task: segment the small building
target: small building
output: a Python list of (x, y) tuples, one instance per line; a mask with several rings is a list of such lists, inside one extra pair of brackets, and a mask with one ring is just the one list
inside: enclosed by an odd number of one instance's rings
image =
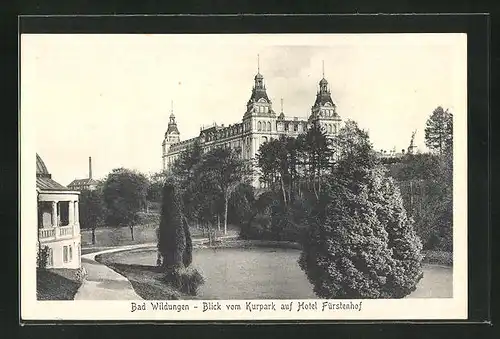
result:
[(37, 153), (36, 158), (36, 179), (38, 222), (38, 240), (37, 249), (48, 248), (47, 268), (71, 268), (75, 269), (81, 267), (81, 238), (79, 220), (79, 192), (71, 190), (55, 181), (53, 179), (41, 157)]
[(84, 179), (76, 179), (71, 182), (68, 186), (69, 189), (79, 191), (90, 190), (94, 190), (97, 188), (98, 182), (92, 178), (92, 160), (90, 156), (89, 159), (89, 177)]

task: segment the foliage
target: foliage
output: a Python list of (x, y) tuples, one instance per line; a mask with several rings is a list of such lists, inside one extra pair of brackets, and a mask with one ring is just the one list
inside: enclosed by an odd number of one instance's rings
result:
[(85, 190), (81, 191), (79, 199), (79, 210), (80, 216), (79, 220), (82, 228), (95, 228), (102, 225), (105, 219), (106, 213), (106, 209), (103, 201), (103, 197), (102, 192), (98, 189), (94, 190)]
[(118, 225), (132, 226), (137, 220), (137, 213), (145, 206), (146, 202), (148, 183), (147, 178), (142, 174), (135, 171), (123, 168), (118, 168), (109, 173), (103, 184), (103, 198), (108, 212), (107, 219), (107, 224)]
[(447, 149), (452, 149), (453, 139), (453, 115), (448, 110), (444, 110), (440, 105), (432, 113), (426, 122), (425, 135), (425, 143), (428, 148), (441, 154)]
[(309, 227), (302, 244), (303, 248), (299, 263), (313, 285), (316, 295), (326, 298), (401, 298), (410, 293), (422, 277), (421, 264), (422, 259), (420, 242), (414, 231), (412, 220), (407, 217), (398, 188), (391, 179), (386, 177), (374, 154), (368, 135), (353, 122), (348, 122), (341, 130), (337, 141), (338, 159), (333, 172), (325, 186), (325, 191), (308, 217)]
[(161, 203), (162, 197), (162, 191), (166, 178), (166, 174), (163, 172), (158, 172), (156, 173), (151, 174), (146, 178), (148, 179), (147, 198), (148, 201), (156, 203)]
[(163, 278), (166, 283), (185, 294), (196, 296), (199, 286), (204, 283), (204, 279), (197, 269), (190, 268), (181, 268), (181, 269), (169, 271), (165, 274)]
[(421, 253), (422, 249), (422, 245), (420, 240), (416, 233), (413, 220), (407, 216), (399, 189), (394, 182), (392, 178), (387, 178), (383, 176), (383, 172), (377, 167), (373, 182), (374, 186), (371, 189), (372, 195), (371, 199), (380, 204), (377, 213), (379, 219), (384, 226), (388, 234), (388, 246), (392, 251), (392, 255), (396, 265), (387, 278), (385, 289), (394, 297), (401, 298), (409, 294), (415, 290), (416, 285), (423, 275), (421, 263), (423, 258)]
[(261, 179), (271, 189), (280, 191), (280, 195), (284, 205), (292, 203), (295, 198), (301, 196), (304, 190), (310, 190), (318, 199), (321, 192), (323, 177), (331, 171), (334, 149), (331, 141), (327, 138), (325, 133), (317, 124), (313, 124), (307, 133), (299, 135), (297, 138), (282, 136), (278, 139), (272, 140), (261, 145), (257, 157), (261, 175)]
[(183, 255), (182, 260), (184, 267), (187, 267), (191, 265), (192, 261), (192, 254), (193, 248), (191, 235), (188, 223), (187, 222), (186, 218), (183, 218), (183, 227), (184, 235), (186, 240), (186, 244)]
[(37, 253), (37, 267), (41, 269), (45, 269), (47, 267), (49, 256), (49, 247), (47, 246), (40, 247), (42, 246), (40, 246)]
[(388, 234), (383, 225), (377, 217), (377, 207), (369, 198), (368, 185), (360, 183), (356, 191), (345, 185), (338, 185), (332, 193), (332, 199), (326, 208), (325, 218), (312, 222), (306, 239), (303, 243), (303, 251), (299, 260), (300, 265), (313, 285), (315, 293), (321, 298), (387, 298), (392, 296), (384, 287), (395, 264), (391, 251), (388, 245)]
[(228, 223), (236, 225), (240, 225), (246, 223), (250, 218), (252, 214), (252, 207), (254, 203), (255, 199), (255, 195), (253, 186), (243, 183), (238, 185), (231, 195), (229, 200), (228, 207)]
[(163, 200), (160, 225), (158, 235), (158, 251), (160, 252), (162, 259), (162, 267), (168, 271), (176, 270), (184, 266), (184, 262), (183, 258), (185, 254), (186, 246), (186, 235), (183, 224), (183, 220), (179, 198), (175, 191), (174, 186), (170, 183), (165, 183), (163, 190)]

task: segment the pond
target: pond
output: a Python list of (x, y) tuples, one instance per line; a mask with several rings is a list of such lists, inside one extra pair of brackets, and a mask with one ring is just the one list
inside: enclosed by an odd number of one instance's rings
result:
[[(193, 266), (199, 270), (205, 278), (205, 282), (200, 288), (197, 298), (202, 299), (317, 299), (312, 287), (305, 274), (298, 265), (300, 251), (293, 249), (259, 248), (246, 249), (238, 248), (224, 248), (222, 249), (194, 249), (193, 254)], [(452, 268), (430, 265), (424, 265), (424, 275), (417, 288), (409, 297), (414, 298), (441, 298), (452, 297)], [(126, 264), (149, 265), (156, 265), (156, 249), (120, 252), (110, 255), (109, 260), (118, 263)]]

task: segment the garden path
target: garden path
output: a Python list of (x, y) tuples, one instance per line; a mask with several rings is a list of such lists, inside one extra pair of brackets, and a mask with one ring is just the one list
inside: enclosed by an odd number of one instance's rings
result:
[[(156, 247), (156, 243), (148, 243), (144, 244), (137, 244), (117, 247), (97, 252), (82, 255), (82, 265), (85, 269), (87, 274), (82, 284), (74, 297), (75, 300), (143, 300), (134, 290), (129, 280), (125, 277), (105, 265), (100, 263), (95, 260), (96, 256), (102, 254), (135, 249)], [(209, 239), (193, 239), (193, 243), (205, 242)], [(220, 237), (220, 239), (225, 239), (234, 238), (237, 236), (231, 235)]]

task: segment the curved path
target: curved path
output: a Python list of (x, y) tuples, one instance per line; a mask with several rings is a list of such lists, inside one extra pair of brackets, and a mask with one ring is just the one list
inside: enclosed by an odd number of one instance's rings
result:
[[(100, 263), (95, 260), (96, 256), (101, 254), (125, 251), (135, 249), (156, 247), (157, 243), (147, 243), (145, 244), (138, 244), (118, 247), (88, 254), (82, 255), (82, 267), (86, 269), (87, 274), (81, 286), (75, 295), (74, 300), (143, 300), (134, 290), (129, 280), (125, 277), (105, 265)], [(193, 244), (207, 241), (209, 239), (193, 239)], [(218, 239), (236, 238), (234, 236), (225, 236)]]
[(94, 259), (97, 255), (140, 248), (144, 248), (156, 246), (155, 243), (147, 244), (124, 246), (88, 254), (82, 255), (82, 267), (86, 269), (87, 274), (82, 284), (76, 294), (73, 300), (140, 300), (142, 299), (134, 290), (131, 284), (127, 278), (111, 269), (105, 265), (98, 262)]

